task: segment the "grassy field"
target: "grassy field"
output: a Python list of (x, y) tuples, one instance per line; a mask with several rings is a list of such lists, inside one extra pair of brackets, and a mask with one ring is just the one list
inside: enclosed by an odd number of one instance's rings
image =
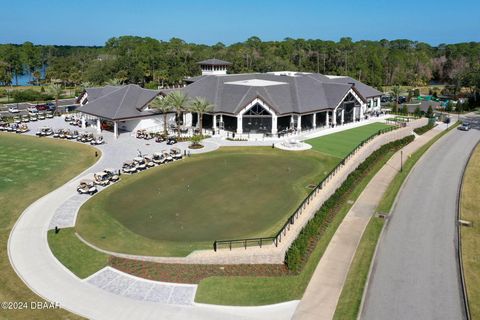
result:
[(339, 213), (334, 217), (332, 221), (324, 232), (302, 271), (297, 275), (293, 276), (275, 277), (212, 277), (201, 281), (198, 287), (195, 301), (199, 303), (207, 303), (225, 305), (261, 305), (277, 303), (301, 298), (310, 280), (317, 265), (335, 232), (345, 216), (368, 183), (373, 177), (393, 154), (393, 152), (387, 152), (375, 165), (371, 166), (370, 171), (355, 187), (351, 193), (349, 200), (340, 204)]
[[(373, 217), (370, 221), (364, 233), (351, 265), (340, 297), (337, 306), (334, 319), (351, 320), (357, 319), (357, 315), (359, 310), (363, 293), (368, 275), (369, 269), (372, 262), (373, 256), (384, 222), (382, 218)], [(386, 213), (390, 213), (396, 197), (403, 183), (415, 164), (432, 145), (445, 134), (457, 126), (458, 122), (445, 131), (441, 132), (414, 153), (405, 161), (402, 172), (398, 172), (383, 195), (377, 207), (377, 212)]]
[(477, 147), (472, 157), (469, 162), (467, 169), (464, 176), (463, 187), (461, 198), (461, 219), (473, 222), (473, 227), (462, 227), (461, 233), (462, 249), (462, 257), (471, 317), (471, 319), (476, 320), (480, 319), (480, 204), (478, 200), (480, 191), (480, 147)]
[(361, 142), (380, 130), (390, 127), (390, 126), (383, 123), (374, 123), (340, 132), (308, 140), (306, 142), (312, 145), (313, 150), (336, 157), (341, 158), (345, 157), (350, 152)]
[[(25, 284), (19, 279), (10, 265), (7, 253), (7, 242), (9, 234), (15, 222), (26, 207), (37, 199), (63, 184), (95, 162), (94, 149), (88, 146), (50, 139), (43, 139), (4, 133), (0, 133), (0, 201), (1, 205), (0, 218), (0, 268), (1, 272), (0, 283), (0, 301), (40, 301), (41, 299), (29, 290)], [(0, 311), (0, 319), (75, 319), (74, 315), (62, 310), (24, 310), (22, 311)], [(32, 265), (36, 264), (32, 260)]]
[(307, 185), (318, 183), (329, 170), (335, 166), (339, 159), (316, 152), (289, 152), (267, 147), (223, 148), (219, 151), (190, 157), (181, 161), (158, 167), (134, 176), (123, 176), (123, 180), (91, 199), (81, 208), (76, 226), (76, 230), (82, 237), (104, 249), (128, 253), (155, 255), (186, 255), (194, 248), (210, 248), (214, 240), (237, 238), (267, 236), (273, 235), (310, 190)]
[(52, 252), (59, 261), (71, 271), (80, 278), (85, 278), (106, 266), (108, 263), (108, 255), (102, 253), (84, 244), (75, 234), (74, 228), (68, 228), (62, 229), (56, 235), (54, 230), (50, 230), (48, 233), (48, 242)]

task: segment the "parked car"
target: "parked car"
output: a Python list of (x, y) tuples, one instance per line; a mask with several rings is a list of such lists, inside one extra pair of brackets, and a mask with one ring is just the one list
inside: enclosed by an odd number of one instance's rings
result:
[(12, 113), (18, 113), (21, 111), (16, 107), (18, 106), (10, 106), (8, 109), (9, 112)]
[(458, 130), (465, 131), (469, 131), (471, 127), (469, 123), (465, 122), (457, 128)]
[(27, 109), (28, 112), (32, 114), (34, 114), (38, 113), (38, 111), (36, 107), (37, 106), (29, 106)]
[(36, 109), (39, 111), (43, 111), (48, 110), (48, 106), (45, 104), (38, 104), (37, 106), (36, 104)]
[(398, 99), (398, 103), (401, 104), (405, 103), (407, 102), (407, 98), (404, 96), (399, 96)]

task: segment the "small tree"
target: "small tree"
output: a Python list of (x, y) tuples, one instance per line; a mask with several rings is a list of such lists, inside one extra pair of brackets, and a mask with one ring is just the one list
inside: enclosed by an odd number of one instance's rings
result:
[(432, 118), (433, 116), (433, 110), (432, 106), (429, 106), (426, 114), (427, 118)]
[(212, 111), (214, 107), (215, 106), (211, 104), (204, 98), (200, 97), (196, 97), (193, 101), (190, 106), (190, 110), (197, 113), (198, 115), (198, 120), (200, 132), (200, 134), (202, 134), (203, 124), (203, 115), (207, 112)]
[(445, 111), (448, 112), (452, 112), (453, 108), (452, 102), (450, 101), (449, 100), (445, 107)]
[(58, 106), (58, 101), (63, 93), (63, 90), (60, 84), (51, 84), (48, 88), (48, 93), (53, 96), (55, 100), (55, 105), (57, 109)]
[(417, 106), (414, 111), (415, 116), (420, 117), (421, 115), (421, 110), (419, 106)]
[(408, 113), (408, 108), (406, 104), (405, 103), (402, 107), (401, 112), (402, 114), (407, 115)]
[(176, 113), (176, 126), (178, 137), (180, 137), (180, 118), (183, 112), (188, 109), (190, 102), (190, 101), (186, 94), (182, 91), (172, 91), (166, 98), (167, 102), (172, 108)]
[(400, 86), (396, 85), (393, 87), (392, 88), (392, 93), (391, 91), (393, 98), (394, 96), (395, 103), (398, 109), (399, 97), (401, 93), (401, 89)]
[(393, 103), (391, 109), (392, 109), (392, 113), (398, 113), (398, 105), (395, 103)]
[(203, 140), (203, 136), (201, 135), (193, 135), (190, 139), (191, 143), (192, 142), (191, 146), (194, 147), (198, 147), (202, 146), (200, 142)]
[(172, 111), (172, 108), (168, 101), (168, 100), (164, 97), (157, 96), (150, 104), (150, 106), (158, 110), (163, 114), (164, 132), (165, 136), (168, 134), (167, 129), (167, 120), (168, 112)]

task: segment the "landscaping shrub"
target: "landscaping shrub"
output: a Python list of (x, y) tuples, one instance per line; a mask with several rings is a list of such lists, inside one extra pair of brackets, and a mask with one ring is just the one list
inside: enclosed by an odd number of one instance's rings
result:
[(50, 95), (46, 94), (31, 89), (27, 89), (25, 90), (16, 90), (12, 92), (12, 97), (15, 103), (16, 102), (38, 101), (40, 101), (52, 100), (54, 98)]
[(325, 229), (339, 211), (342, 203), (346, 201), (350, 193), (361, 179), (369, 173), (375, 162), (390, 151), (397, 151), (414, 140), (414, 136), (410, 135), (402, 139), (397, 140), (384, 145), (375, 151), (352, 172), (348, 176), (341, 186), (327, 199), (311, 220), (307, 223), (289, 248), (285, 256), (285, 263), (290, 271), (297, 272), (301, 271), (318, 241), (322, 236)]
[(414, 132), (419, 135), (422, 135), (433, 128), (435, 126), (434, 123), (430, 123), (430, 121), (427, 125), (414, 129)]

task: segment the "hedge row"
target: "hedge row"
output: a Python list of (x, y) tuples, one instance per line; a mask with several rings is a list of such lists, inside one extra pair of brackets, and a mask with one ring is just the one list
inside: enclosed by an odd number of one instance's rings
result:
[(430, 123), (426, 125), (418, 128), (414, 129), (414, 132), (419, 135), (422, 135), (433, 128), (435, 126), (434, 123)]
[(362, 179), (370, 172), (373, 164), (383, 157), (390, 151), (397, 151), (414, 140), (414, 136), (410, 135), (402, 139), (397, 140), (384, 145), (375, 151), (352, 172), (348, 176), (341, 186), (335, 192), (329, 199), (325, 201), (321, 208), (317, 211), (313, 218), (306, 224), (287, 252), (285, 258), (285, 263), (289, 270), (296, 272), (301, 271), (315, 247), (318, 241), (322, 236), (326, 228), (340, 210), (342, 204), (347, 201), (349, 195), (358, 183)]

